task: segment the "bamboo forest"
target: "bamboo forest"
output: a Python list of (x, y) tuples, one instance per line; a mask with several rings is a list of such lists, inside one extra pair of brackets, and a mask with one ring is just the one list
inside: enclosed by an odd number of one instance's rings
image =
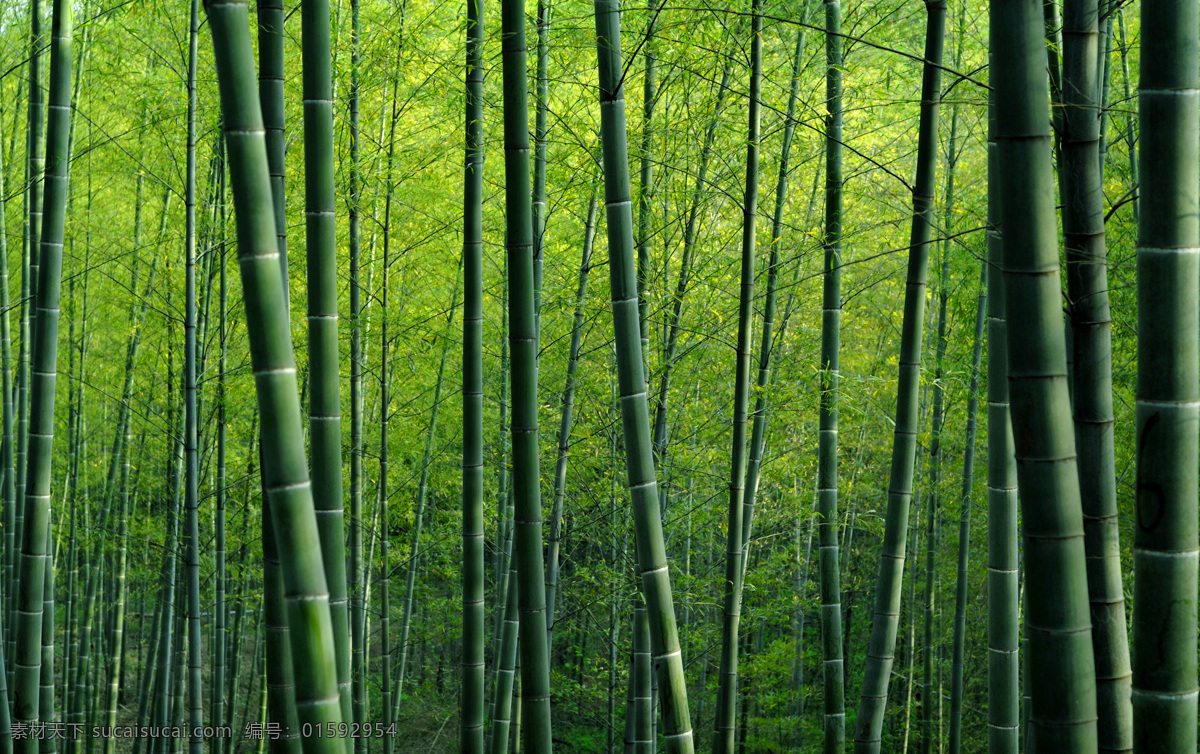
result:
[(1198, 752), (1200, 545), (1200, 0), (0, 0), (0, 754), (1176, 754)]

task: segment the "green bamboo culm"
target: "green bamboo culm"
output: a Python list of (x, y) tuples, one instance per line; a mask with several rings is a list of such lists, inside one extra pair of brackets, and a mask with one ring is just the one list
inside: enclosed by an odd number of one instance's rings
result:
[(483, 0), (467, 0), (466, 90), (463, 230), (464, 306), (463, 335), (463, 551), (462, 556), (463, 590), (463, 636), (460, 741), (461, 754), (484, 754), (484, 654), (485, 638), (484, 585), (485, 581), (483, 503), (483, 261), (482, 207), (483, 187)]
[(988, 515), (988, 754), (1017, 754), (1020, 742), (1019, 669), (1017, 507), (1017, 486), (1013, 439), (1009, 414), (1007, 366), (1007, 330), (1003, 270), (1003, 239), (999, 226), (999, 160), (995, 138), (995, 88), (989, 91), (987, 158), (988, 180), (988, 301), (987, 324), (988, 355), (987, 406), (988, 456), (987, 487)]
[(1197, 292), (1200, 288), (1200, 99), (1200, 7), (1195, 0), (1144, 0), (1141, 7), (1142, 41), (1139, 96), (1141, 192), (1137, 263), (1138, 315), (1136, 413), (1136, 521), (1134, 540), (1133, 750), (1139, 753), (1173, 754), (1197, 750), (1197, 476), (1200, 393)]
[(838, 526), (838, 407), (840, 336), (843, 164), (842, 155), (842, 49), (840, 0), (824, 0), (826, 32), (825, 221), (821, 351), (821, 384), (818, 444), (817, 523), (818, 527), (821, 610), (822, 664), (824, 685), (823, 706), (823, 751), (827, 754), (842, 753), (845, 747), (845, 692)]
[(986, 261), (981, 265), (980, 282), (976, 311), (967, 411), (967, 418), (960, 503), (960, 515), (952, 653), (951, 706), (948, 754), (960, 754), (962, 742), (962, 714), (964, 703), (964, 672), (966, 633), (966, 607), (968, 599), (969, 579), (968, 565), (970, 546), (970, 530), (979, 390), (979, 382), (987, 308), (988, 265)]
[(1099, 3), (1095, 0), (1065, 0), (1063, 7), (1063, 91), (1060, 187), (1067, 270), (1068, 311), (1072, 333), (1070, 345), (1077, 368), (1071, 371), (1073, 412), (1088, 572), (1088, 583), (1096, 674), (1099, 748), (1101, 752), (1130, 752), (1132, 744), (1131, 672), (1121, 570), (1114, 439), (1111, 333), (1107, 271), (1102, 164), (1100, 155), (1101, 127), (1098, 74), (1105, 70), (1099, 55)]
[[(247, 8), (245, 0), (207, 0), (206, 9), (212, 34), (231, 175), (246, 316), (263, 436), (269, 439), (262, 447), (264, 494), (269, 497), (274, 536), (280, 554), (295, 679), (297, 717), (301, 724), (319, 725), (342, 722), (332, 624), (316, 519), (303, 444), (302, 421), (283, 281), (280, 274), (275, 219), (262, 114), (256, 84)], [(302, 740), (305, 752), (344, 752), (342, 740), (308, 737)]]
[(619, 8), (617, 0), (594, 0), (607, 226), (610, 255), (610, 285), (628, 484), (631, 497), (638, 565), (648, 612), (650, 643), (658, 678), (664, 742), (667, 754), (691, 754), (695, 750), (687, 699), (687, 692), (666, 555), (650, 430), (640, 335), (640, 324), (625, 115)]
[[(30, 20), (30, 38), (28, 76), (28, 114), (26, 136), (27, 149), (25, 187), (24, 245), (22, 259), (22, 283), (20, 337), (17, 378), (16, 487), (19, 494), (25, 495), (27, 480), (31, 390), (31, 350), (35, 332), (34, 327), (36, 300), (39, 288), (38, 265), (39, 239), (43, 218), (43, 176), (45, 163), (46, 135), (44, 128), (46, 111), (42, 85), (43, 51), (46, 43), (43, 21), (45, 14), (44, 0), (32, 0), (29, 4)], [(15, 624), (19, 598), (21, 558), (17, 555), (12, 574), (13, 581), (7, 596), (11, 604), (10, 619)], [(25, 505), (23, 501), (15, 507), (14, 536), (18, 547), (23, 546), (24, 536)], [(15, 647), (17, 630), (11, 630), (8, 636), (10, 647)], [(15, 668), (9, 686), (15, 682)], [(15, 658), (15, 651), (8, 654)]]
[[(279, 269), (285, 304), (290, 311), (286, 248), (287, 232), (285, 209), (285, 179), (284, 36), (284, 10), (282, 0), (259, 0), (257, 8), (259, 62), (258, 91), (264, 126), (272, 204), (274, 212), (276, 248), (279, 252)], [(283, 580), (271, 517), (271, 500), (264, 494), (261, 500), (265, 640), (266, 694), (265, 704), (269, 721), (278, 723), (284, 731), (281, 737), (270, 741), (271, 752), (298, 752), (300, 747), (292, 668), (290, 635), (283, 596)], [(266, 490), (265, 469), (260, 457), (259, 469), (261, 489)]]
[(551, 733), (549, 654), (548, 650), (539, 468), (537, 370), (538, 329), (533, 219), (531, 201), (524, 0), (502, 0), (503, 85), (505, 180), (507, 214), (506, 229), (510, 329), (512, 414), (512, 451), (514, 498), (514, 556), (519, 585), (521, 692), (525, 754), (547, 754), (552, 750)]
[[(539, 0), (537, 7), (536, 86), (534, 144), (533, 155), (533, 181), (531, 201), (533, 242), (534, 288), (535, 319), (538, 323), (538, 333), (540, 338), (540, 318), (542, 299), (544, 237), (546, 220), (546, 164), (549, 104), (548, 99), (549, 35), (552, 7), (552, 0)], [(547, 626), (551, 636), (553, 621), (549, 609), (547, 615)]]
[[(16, 596), (13, 704), (13, 722), (28, 725), (50, 721), (51, 710), (40, 710), (43, 615), (46, 569), (51, 567), (52, 543), (50, 538), (51, 474), (63, 245), (69, 174), (68, 140), (70, 127), (73, 29), (71, 4), (65, 0), (55, 0), (53, 6), (44, 202), (40, 238), (40, 262), (35, 303), (37, 326), (31, 352), (29, 429), (24, 508), (18, 587)], [(14, 751), (32, 754), (38, 750), (40, 742), (31, 736), (15, 741)]]
[(918, 427), (917, 421), (922, 339), (937, 157), (946, 0), (926, 0), (927, 19), (915, 183), (913, 187), (913, 210), (900, 351), (897, 405), (884, 536), (877, 582), (872, 632), (868, 647), (855, 742), (856, 754), (878, 754), (882, 741), (882, 732), (899, 618), (907, 532), (913, 486), (913, 477)]
[(739, 626), (745, 569), (744, 504), (747, 463), (746, 445), (748, 424), (755, 265), (760, 127), (760, 104), (762, 69), (762, 25), (761, 0), (752, 0), (751, 53), (745, 183), (743, 199), (742, 249), (738, 327), (735, 357), (732, 444), (728, 496), (729, 500), (722, 631), (722, 641), (713, 748), (714, 754), (731, 754), (735, 748), (737, 711)]
[[(362, 386), (364, 360), (360, 260), (360, 223), (359, 219), (361, 195), (360, 164), (360, 69), (361, 52), (359, 0), (351, 0), (351, 73), (349, 95), (349, 126), (350, 154), (348, 224), (351, 335), (350, 374), (351, 438), (350, 493), (351, 504), (348, 554), (351, 637), (351, 673), (352, 719), (356, 724), (367, 723), (366, 658), (365, 646), (366, 636), (365, 587), (363, 579), (363, 459), (364, 455)], [(366, 754), (368, 739), (364, 736), (355, 739), (355, 750), (360, 754)]]
[(1097, 749), (1096, 690), (1082, 513), (1066, 372), (1066, 351), (1058, 261), (1049, 106), (1049, 88), (1044, 55), (1040, 0), (998, 0), (991, 4), (992, 85), (995, 91), (995, 134), (998, 175), (999, 223), (1004, 245), (1003, 260), (1006, 316), (1022, 326), (1007, 329), (1007, 358), (1011, 416), (1022, 519), (1026, 573), (1038, 575), (1026, 581), (1024, 625), (1028, 639), (1028, 667), (1037, 671), (1030, 675), (1030, 741), (1038, 752), (1091, 752)]
[[(196, 113), (197, 101), (196, 82), (198, 47), (199, 0), (191, 0), (189, 47), (186, 179), (185, 198), (186, 212), (185, 249), (185, 340), (184, 395), (185, 425), (184, 437), (185, 453), (185, 559), (187, 590), (188, 726), (191, 731), (203, 725), (203, 707), (199, 535), (199, 427), (197, 389), (197, 332), (196, 239)], [(193, 754), (201, 754), (205, 742), (199, 735), (189, 735), (189, 751)], [(131, 449), (126, 447), (126, 458)]]
[(643, 78), (643, 114), (638, 201), (637, 238), (638, 285), (641, 345), (646, 374), (650, 374), (649, 351), (649, 303), (647, 293), (648, 278), (650, 273), (651, 253), (650, 249), (652, 212), (651, 204), (654, 197), (654, 112), (657, 99), (657, 56), (654, 42), (659, 0), (647, 0), (646, 7), (648, 19), (643, 46), (644, 69)]
[[(344, 535), (338, 328), (338, 278), (335, 210), (331, 22), (329, 0), (305, 0), (301, 1), (303, 116), (304, 124), (307, 309), (309, 374), (309, 427), (312, 488), (333, 629), (338, 690), (343, 720), (352, 720), (349, 625)], [(343, 741), (349, 754), (354, 743), (348, 735)]]

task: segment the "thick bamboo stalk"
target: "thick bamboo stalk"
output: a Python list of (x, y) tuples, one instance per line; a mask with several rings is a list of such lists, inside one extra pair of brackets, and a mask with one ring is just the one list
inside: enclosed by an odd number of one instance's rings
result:
[(1067, 298), (1073, 360), (1077, 366), (1072, 373), (1072, 402), (1088, 569), (1088, 584), (1096, 675), (1100, 752), (1129, 752), (1132, 747), (1131, 673), (1121, 572), (1115, 459), (1112, 383), (1111, 318), (1109, 310), (1102, 168), (1098, 68), (1098, 4), (1096, 0), (1065, 0), (1063, 18), (1063, 55), (1062, 212), (1067, 268)]
[[(301, 1), (303, 117), (304, 122), (307, 314), (308, 333), (309, 423), (312, 487), (333, 632), (337, 683), (342, 720), (352, 721), (349, 635), (344, 531), (338, 325), (338, 281), (335, 203), (331, 19), (329, 0), (305, 0)], [(353, 743), (348, 736), (342, 742), (348, 754)]]
[(1136, 524), (1134, 535), (1133, 751), (1171, 753), (1195, 750), (1197, 743), (1197, 508), (1198, 427), (1200, 423), (1200, 368), (1197, 293), (1200, 283), (1200, 136), (1200, 5), (1194, 0), (1146, 0), (1141, 7), (1142, 45), (1139, 84), (1141, 196), (1137, 257), (1138, 319), (1136, 411)]
[(1005, 308), (1008, 317), (1022, 326), (1007, 329), (1008, 377), (1027, 573), (1038, 576), (1027, 581), (1024, 625), (1029, 639), (1029, 667), (1038, 669), (1031, 683), (1030, 730), (1036, 751), (1080, 752), (1096, 750), (1096, 693), (1082, 516), (1068, 393), (1053, 186), (1048, 82), (1041, 52), (1041, 15), (1038, 0), (1018, 0), (991, 5), (992, 84), (996, 94), (996, 147), (999, 164), (999, 222), (1004, 241)]

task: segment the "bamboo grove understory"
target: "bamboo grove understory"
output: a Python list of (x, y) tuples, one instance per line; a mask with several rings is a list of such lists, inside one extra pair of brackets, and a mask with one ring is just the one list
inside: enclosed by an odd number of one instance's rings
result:
[(319, 754), (784, 753), (1194, 754), (1200, 727), (1200, 0), (750, 0), (699, 3), (539, 0), (192, 0), (187, 3), (30, 0), (0, 10), (0, 754)]

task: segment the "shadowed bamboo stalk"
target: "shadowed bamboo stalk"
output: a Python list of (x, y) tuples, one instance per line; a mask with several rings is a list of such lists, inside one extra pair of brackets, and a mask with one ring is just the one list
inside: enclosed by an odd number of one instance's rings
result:
[(1200, 396), (1197, 293), (1200, 288), (1200, 102), (1200, 5), (1194, 0), (1145, 0), (1141, 7), (1142, 46), (1139, 95), (1141, 192), (1137, 260), (1138, 318), (1136, 412), (1137, 441), (1134, 605), (1133, 750), (1169, 754), (1197, 749), (1197, 479)]
[(513, 553), (519, 585), (521, 692), (525, 754), (548, 754), (552, 751), (549, 662), (546, 626), (545, 570), (543, 558), (538, 429), (537, 351), (538, 345), (538, 275), (531, 199), (524, 0), (501, 0), (506, 210), (506, 256), (508, 260), (509, 347), (511, 351), (512, 441), (514, 508)]
[(1016, 0), (991, 4), (992, 85), (995, 89), (996, 125), (1000, 229), (1004, 240), (1005, 305), (1007, 317), (1021, 326), (1007, 329), (1007, 362), (1026, 572), (1037, 576), (1026, 581), (1024, 623), (1029, 645), (1031, 743), (1038, 752), (1088, 752), (1097, 748), (1095, 669), (1087, 591), (1083, 522), (1068, 392), (1054, 200), (1048, 81), (1043, 56), (1040, 0)]
[(1007, 330), (1004, 289), (1004, 254), (1000, 228), (998, 179), (1000, 167), (995, 136), (995, 89), (989, 91), (988, 156), (988, 309), (987, 318), (988, 364), (987, 411), (988, 443), (987, 499), (988, 507), (988, 754), (1017, 754), (1020, 742), (1018, 592), (1017, 507), (1017, 486), (1013, 439), (1009, 414), (1007, 358)]
[(1063, 88), (1061, 197), (1072, 355), (1077, 368), (1071, 371), (1071, 392), (1088, 568), (1088, 584), (1096, 674), (1099, 747), (1101, 752), (1130, 752), (1132, 747), (1131, 673), (1121, 571), (1113, 416), (1111, 332), (1108, 292), (1101, 143), (1101, 87), (1097, 79), (1104, 68), (1099, 52), (1098, 0), (1065, 0), (1063, 18)]
[[(50, 531), (52, 452), (64, 228), (69, 172), (68, 150), (72, 64), (72, 6), (65, 0), (55, 0), (53, 9), (47, 147), (47, 166), (44, 180), (45, 197), (40, 236), (40, 264), (35, 303), (37, 326), (30, 359), (30, 407), (24, 514), (19, 573), (20, 589), (16, 599), (13, 705), (13, 720), (28, 725), (52, 721), (53, 710), (40, 708), (43, 621), (53, 621), (53, 616), (43, 617), (47, 569), (52, 567)], [(39, 749), (39, 742), (31, 737), (18, 740), (15, 750), (31, 754)]]
[(686, 687), (665, 548), (649, 420), (641, 342), (625, 116), (619, 10), (616, 0), (595, 0), (595, 14), (607, 224), (610, 253), (610, 284), (628, 484), (631, 497), (638, 565), (647, 607), (651, 649), (658, 676), (664, 740), (668, 754), (692, 754), (694, 747)]

